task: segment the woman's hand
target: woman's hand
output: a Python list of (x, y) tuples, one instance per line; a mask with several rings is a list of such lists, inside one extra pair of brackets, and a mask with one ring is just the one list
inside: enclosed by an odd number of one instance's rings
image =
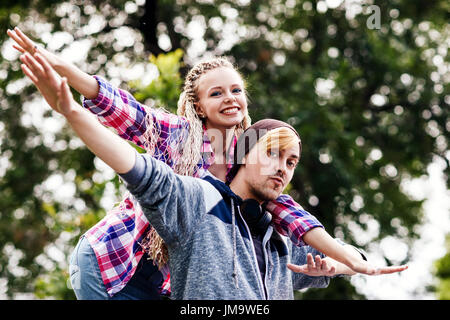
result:
[(17, 27), (15, 27), (14, 30), (7, 30), (7, 35), (17, 43), (12, 45), (14, 48), (23, 54), (28, 53), (33, 56), (38, 53), (45, 57), (49, 64), (56, 70), (62, 65), (62, 61), (58, 56), (43, 48), (37, 45)]
[(299, 266), (298, 265), (288, 264), (287, 266), (291, 271), (305, 274), (309, 276), (327, 276), (329, 277), (342, 274), (347, 275), (354, 275), (355, 273), (359, 273), (369, 275), (376, 275), (389, 274), (403, 271), (407, 269), (407, 266), (396, 266), (375, 268), (365, 261), (361, 261), (361, 263), (350, 268), (344, 264), (328, 257), (323, 259), (317, 254), (314, 260), (311, 253), (308, 253), (307, 258), (307, 264)]
[(50, 106), (56, 111), (64, 115), (67, 120), (76, 133), (83, 141), (87, 147), (114, 170), (119, 173), (125, 173), (129, 171), (134, 167), (136, 150), (125, 141), (106, 128), (98, 121), (96, 117), (81, 107), (78, 103), (74, 101), (66, 79), (60, 77), (43, 56), (38, 53), (33, 57), (27, 52), (20, 57), (23, 63), (21, 66), (23, 71), (32, 81), (44, 97)]
[(67, 84), (67, 79), (59, 76), (44, 57), (38, 53), (35, 55), (36, 59), (31, 56), (27, 51), (25, 54), (21, 55), (20, 59), (23, 63), (21, 66), (23, 71), (31, 80), (51, 107), (56, 111), (66, 116), (70, 114), (77, 105), (72, 102), (74, 102), (72, 94)]
[(28, 55), (36, 58), (36, 55), (39, 54), (46, 59), (47, 63), (61, 76), (67, 78), (68, 84), (86, 98), (89, 99), (93, 99), (97, 97), (99, 90), (99, 86), (96, 79), (92, 76), (84, 72), (73, 64), (65, 61), (63, 59), (47, 50), (37, 45), (18, 28), (17, 27), (12, 30), (7, 30), (7, 35), (17, 43), (12, 46), (24, 55), (28, 54)]
[(409, 267), (406, 265), (398, 266), (380, 267), (376, 267), (367, 262), (363, 260), (362, 260), (353, 265), (352, 265), (351, 269), (356, 272), (359, 273), (369, 275), (379, 275), (395, 273), (403, 271), (407, 269)]

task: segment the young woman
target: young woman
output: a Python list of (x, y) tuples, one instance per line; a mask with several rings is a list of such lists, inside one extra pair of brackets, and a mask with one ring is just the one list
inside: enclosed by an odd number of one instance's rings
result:
[[(63, 61), (55, 55), (37, 46), (17, 28), (6, 33), (18, 43), (14, 47), (23, 53), (21, 59), (24, 64), (34, 66), (37, 71), (41, 68), (30, 55), (42, 55), (60, 75), (67, 78), (70, 85), (85, 97), (84, 107), (96, 115), (103, 124), (115, 128), (120, 136), (143, 148), (156, 158), (165, 162), (178, 174), (201, 177), (208, 171), (224, 182), (232, 165), (233, 150), (238, 136), (250, 125), (244, 81), (232, 64), (222, 57), (199, 63), (192, 68), (186, 77), (183, 91), (178, 102), (178, 115), (147, 107), (136, 101), (132, 95), (125, 91), (114, 87), (100, 77), (87, 75), (76, 67)], [(98, 223), (82, 236), (71, 259), (71, 282), (79, 299), (151, 299), (170, 292), (170, 278), (167, 263), (167, 251), (163, 242), (148, 222), (136, 200), (128, 194), (124, 200)], [(286, 195), (282, 195), (278, 199), (267, 204), (266, 208), (272, 215), (273, 223), (277, 231), (290, 237), (295, 245), (304, 245), (303, 235), (314, 227), (323, 227), (316, 219)], [(321, 268), (320, 257), (317, 266)]]

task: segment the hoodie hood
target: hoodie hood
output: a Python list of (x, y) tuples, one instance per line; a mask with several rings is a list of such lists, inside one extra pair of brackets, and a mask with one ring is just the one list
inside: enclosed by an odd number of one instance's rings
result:
[(211, 176), (207, 176), (202, 179), (205, 180), (212, 184), (219, 192), (223, 197), (225, 200), (230, 198), (231, 199), (235, 201), (237, 205), (241, 205), (243, 201), (243, 199), (234, 193), (230, 188), (228, 184), (226, 184), (219, 180)]

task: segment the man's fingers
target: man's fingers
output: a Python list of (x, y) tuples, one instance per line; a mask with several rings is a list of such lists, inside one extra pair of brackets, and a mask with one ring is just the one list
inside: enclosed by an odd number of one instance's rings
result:
[(307, 264), (308, 268), (313, 269), (315, 268), (315, 265), (312, 254), (308, 253), (307, 258)]
[(317, 271), (319, 271), (322, 267), (322, 261), (320, 256), (318, 255), (316, 255), (315, 258), (315, 263)]
[(72, 94), (68, 85), (66, 77), (63, 77), (61, 83), (61, 88), (60, 93), (61, 91), (61, 97), (63, 101), (67, 102), (71, 100), (72, 98)]
[(21, 64), (21, 67), (23, 71), (30, 79), (36, 86), (38, 82), (38, 80), (32, 72), (25, 64)]
[(303, 273), (308, 272), (308, 267), (305, 265), (300, 266), (296, 265), (295, 265), (288, 263), (287, 266), (291, 271), (298, 273)]
[(49, 73), (53, 72), (53, 69), (48, 62), (41, 54), (37, 53), (34, 55), (37, 61), (39, 62), (46, 72), (47, 73)]
[(37, 77), (42, 76), (45, 74), (43, 67), (28, 53), (26, 53), (20, 57), (21, 61), (27, 65), (30, 69)]
[(321, 266), (322, 270), (326, 271), (327, 272), (328, 272), (330, 268), (329, 267), (326, 260), (322, 260), (322, 264)]
[(337, 267), (333, 266), (328, 270), (328, 274), (332, 275), (335, 274), (336, 270), (336, 268)]

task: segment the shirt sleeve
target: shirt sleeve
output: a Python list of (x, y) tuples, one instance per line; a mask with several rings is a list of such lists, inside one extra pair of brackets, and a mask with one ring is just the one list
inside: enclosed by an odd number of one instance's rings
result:
[[(188, 131), (189, 127), (189, 123), (185, 118), (165, 111), (161, 109), (151, 108), (140, 103), (128, 92), (114, 86), (99, 76), (94, 76), (99, 86), (99, 93), (95, 99), (83, 99), (83, 106), (98, 117), (99, 121), (104, 125), (115, 129), (119, 136), (145, 149), (152, 148), (156, 149), (156, 154), (164, 154), (164, 156), (157, 159), (170, 163), (173, 150), (177, 150), (180, 142)], [(159, 139), (151, 146), (149, 137), (157, 132)]]
[(189, 239), (196, 225), (206, 211), (207, 203), (204, 194), (214, 192), (214, 187), (207, 182), (200, 179), (175, 174), (171, 168), (164, 163), (155, 159), (147, 154), (140, 154), (136, 152), (136, 162), (134, 167), (129, 172), (120, 175), (125, 182), (127, 188), (138, 201), (146, 217), (159, 234), (167, 244), (186, 241)]
[(276, 200), (270, 202), (266, 205), (266, 209), (272, 214), (272, 219), (274, 227), (279, 233), (290, 238), (294, 245), (299, 246), (307, 245), (303, 240), (304, 234), (313, 228), (320, 227), (324, 228), (323, 226), (313, 215), (306, 211), (288, 195), (280, 195)]

